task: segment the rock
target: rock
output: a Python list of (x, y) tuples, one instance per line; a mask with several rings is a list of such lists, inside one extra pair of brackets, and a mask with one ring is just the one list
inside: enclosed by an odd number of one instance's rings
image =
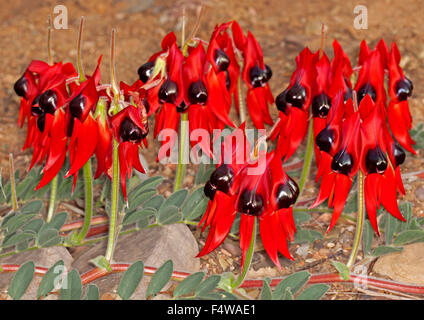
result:
[(303, 258), (305, 258), (307, 256), (309, 249), (310, 246), (307, 242), (306, 244), (302, 244), (296, 251), (296, 254), (302, 257)]
[(424, 201), (424, 186), (421, 187), (416, 189), (415, 194), (418, 200), (420, 201)]
[[(21, 265), (29, 261), (33, 261), (36, 266), (49, 268), (54, 265), (57, 261), (62, 260), (64, 261), (65, 270), (70, 270), (73, 259), (71, 255), (65, 247), (51, 247), (49, 248), (44, 248), (33, 251), (24, 252), (1, 259), (0, 264), (17, 264)], [(38, 276), (34, 276), (34, 277), (26, 292), (21, 299), (24, 300), (33, 300), (37, 299), (37, 290), (42, 278)], [(6, 273), (4, 274), (0, 274), (0, 291), (6, 293), (7, 293), (10, 283), (15, 273)], [(48, 296), (49, 300), (55, 300), (58, 298), (57, 294)]]
[[(154, 267), (160, 267), (166, 260), (172, 259), (175, 270), (194, 273), (200, 270), (200, 263), (199, 259), (195, 257), (198, 253), (198, 245), (189, 228), (183, 224), (175, 224), (166, 226), (147, 229), (136, 232), (120, 237), (116, 246), (113, 261), (121, 263), (132, 263), (138, 260), (142, 260), (145, 266)], [(105, 253), (107, 243), (105, 241), (90, 248), (73, 263), (72, 267), (78, 269), (81, 274), (93, 268), (89, 261)], [(93, 282), (99, 287), (100, 295), (107, 293), (115, 293), (123, 273), (116, 273), (99, 279)], [(145, 299), (145, 294), (150, 277), (143, 277), (143, 280), (133, 295), (131, 299)]]
[(229, 252), (235, 257), (241, 256), (241, 252), (242, 253), (240, 248), (238, 242), (228, 239), (226, 239), (223, 244), (223, 248)]
[(374, 271), (382, 275), (387, 276), (393, 280), (411, 283), (419, 285), (424, 285), (424, 243), (413, 243), (415, 244), (405, 245), (403, 251), (389, 254), (379, 258), (374, 266)]

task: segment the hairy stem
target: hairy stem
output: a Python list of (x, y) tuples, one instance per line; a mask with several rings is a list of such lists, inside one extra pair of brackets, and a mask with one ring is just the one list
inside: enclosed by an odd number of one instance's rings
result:
[(85, 20), (85, 18), (86, 17), (82, 16), (80, 21), (80, 25), (78, 38), (77, 47), (77, 69), (79, 74), (79, 78), (80, 82), (81, 82), (85, 81), (85, 77), (84, 72), (81, 55), (81, 46), (83, 33), (83, 29)]
[(11, 195), (11, 199), (13, 211), (17, 211), (18, 207), (16, 191), (15, 171), (14, 165), (14, 161), (13, 154), (11, 153), (9, 153), (9, 167), (10, 175)]
[(51, 221), (53, 217), (55, 211), (56, 201), (57, 189), (58, 179), (58, 175), (56, 175), (52, 180), (50, 184), (51, 188), (50, 195), (48, 212), (46, 220), (47, 223)]
[[(114, 136), (113, 138), (113, 161), (112, 184), (111, 206), (111, 210), (109, 222), (109, 231), (107, 249), (106, 248), (105, 258), (110, 262), (112, 261), (113, 253), (116, 242), (117, 232), (118, 205), (119, 203), (119, 164), (118, 143)], [(119, 91), (116, 80), (115, 75), (115, 36), (116, 32), (113, 28), (112, 33), (111, 45), (110, 64), (110, 69), (112, 89), (114, 96), (114, 105), (113, 114), (117, 114), (118, 110), (119, 100)]]
[(83, 227), (77, 237), (77, 241), (78, 243), (83, 241), (87, 234), (91, 224), (91, 220), (93, 215), (93, 183), (91, 165), (91, 161), (90, 158), (83, 167), (84, 178), (85, 190), (85, 214)]
[(243, 98), (242, 86), (241, 83), (242, 83), (241, 76), (238, 80), (237, 87), (238, 96), (239, 108), (239, 114), (240, 122), (242, 123), (246, 121), (246, 112), (244, 103)]
[(361, 241), (364, 223), (364, 216), (365, 212), (364, 203), (364, 179), (363, 175), (361, 171), (359, 171), (358, 184), (358, 210), (356, 230), (353, 247), (349, 258), (347, 264), (348, 269), (350, 270), (354, 264), (356, 260)]
[(186, 148), (188, 140), (187, 134), (188, 128), (188, 113), (183, 113), (181, 118), (180, 139), (179, 154), (178, 161), (177, 170), (174, 188), (174, 192), (182, 188), (183, 183), (186, 170), (186, 161), (185, 157), (187, 152)]

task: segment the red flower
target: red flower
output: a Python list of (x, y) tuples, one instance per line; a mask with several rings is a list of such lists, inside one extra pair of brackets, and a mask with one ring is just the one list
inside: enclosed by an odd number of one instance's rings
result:
[(240, 226), (240, 245), (242, 252), (242, 266), (251, 240), (254, 223), (254, 219), (258, 218), (262, 242), (266, 251), (275, 264), (280, 267), (278, 252), (288, 258), (292, 259), (287, 246), (287, 240), (292, 240), (295, 230), (292, 207), (297, 198), (299, 190), (295, 182), (287, 176), (282, 167), (282, 163), (278, 156), (273, 152), (266, 155), (261, 153), (255, 161), (248, 161), (237, 165), (235, 161), (237, 153), (245, 154), (246, 142), (231, 144), (232, 139), (231, 134), (224, 144), (231, 145), (233, 151), (231, 158), (232, 162), (219, 164), (217, 168), (212, 174), (205, 187), (205, 194), (211, 199), (206, 212), (199, 225), (203, 224), (202, 232), (207, 226), (210, 226), (207, 241), (198, 256), (202, 256), (214, 250), (224, 241), (230, 230), (238, 211), (241, 215)]
[(248, 111), (254, 125), (259, 129), (264, 129), (264, 122), (272, 126), (273, 122), (269, 114), (268, 105), (273, 103), (274, 99), (270, 90), (268, 82), (273, 74), (270, 67), (264, 64), (262, 50), (259, 44), (249, 30), (243, 50), (244, 64), (242, 73), (242, 77), (248, 88), (246, 100)]
[(70, 168), (65, 177), (74, 176), (74, 185), (75, 187), (78, 172), (91, 157), (95, 152), (98, 140), (98, 127), (92, 112), (97, 104), (99, 96), (96, 88), (100, 81), (100, 69), (101, 55), (97, 66), (92, 76), (75, 88), (68, 100), (67, 117), (67, 121), (68, 135), (70, 138), (68, 147), (70, 159)]
[[(330, 208), (334, 208), (332, 218), (329, 226), (326, 232), (330, 231), (337, 221), (343, 209), (350, 189), (352, 184), (352, 180), (359, 168), (359, 163), (361, 148), (359, 135), (360, 123), (359, 113), (350, 114), (342, 123), (340, 116), (336, 114), (329, 125), (323, 131), (323, 133), (317, 136), (318, 146), (322, 152), (322, 156), (317, 175), (322, 177), (320, 190), (316, 200), (311, 207), (315, 207), (319, 205), (327, 199)], [(342, 95), (339, 93), (338, 100), (333, 106), (338, 105), (338, 109), (342, 107)]]
[(126, 178), (131, 176), (132, 167), (141, 172), (146, 173), (140, 161), (139, 156), (138, 149), (141, 145), (141, 143), (145, 138), (148, 132), (145, 126), (146, 119), (142, 117), (142, 108), (138, 108), (132, 105), (130, 105), (111, 118), (111, 125), (113, 129), (115, 138), (119, 143), (118, 149), (119, 155), (120, 175), (123, 194), (126, 201), (127, 201), (126, 185)]
[(389, 66), (389, 85), (388, 92), (391, 100), (390, 101), (388, 109), (388, 121), (391, 131), (398, 142), (407, 150), (414, 154), (416, 154), (411, 145), (416, 144), (415, 143), (410, 136), (408, 131), (412, 129), (412, 118), (409, 110), (408, 99), (412, 95), (413, 85), (410, 79), (404, 76), (402, 69), (399, 65), (400, 61), (400, 54), (396, 44), (397, 43), (392, 44)]
[(361, 68), (359, 71), (358, 79), (355, 86), (355, 91), (357, 92), (358, 100), (358, 105), (366, 95), (370, 95), (374, 102), (377, 104), (383, 103), (385, 106), (386, 100), (386, 94), (384, 84), (384, 63), (380, 51), (377, 47), (370, 52), (365, 42), (361, 42), (360, 62)]
[[(397, 186), (394, 169), (399, 164), (394, 155), (394, 150), (391, 152), (394, 162), (391, 166), (386, 155), (388, 151), (388, 143), (387, 139), (390, 135), (386, 126), (385, 119), (385, 112), (382, 105), (375, 105), (370, 97), (365, 97), (359, 108), (362, 120), (361, 127), (361, 139), (362, 143), (361, 158), (360, 162), (361, 170), (366, 175), (364, 188), (365, 192), (365, 203), (370, 223), (378, 235), (377, 214), (376, 209), (382, 204), (390, 214), (400, 220), (405, 221), (398, 208), (397, 201)], [(398, 187), (403, 188), (403, 185)]]
[(293, 154), (305, 136), (307, 131), (309, 114), (307, 110), (311, 104), (312, 94), (316, 79), (315, 61), (317, 60), (317, 54), (312, 54), (308, 48), (305, 48), (296, 58), (297, 67), (291, 78), (289, 87), (277, 96), (276, 101), (277, 108), (280, 112), (280, 119), (279, 128), (271, 139), (275, 139), (277, 134), (279, 134), (279, 138), (277, 142), (277, 149), (281, 156), (288, 160)]

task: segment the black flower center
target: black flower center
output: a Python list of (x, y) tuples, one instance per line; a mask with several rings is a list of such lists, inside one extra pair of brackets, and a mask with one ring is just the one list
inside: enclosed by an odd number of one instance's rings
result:
[(358, 100), (358, 104), (360, 104), (360, 103), (364, 97), (368, 94), (372, 99), (375, 103), (376, 97), (376, 91), (374, 87), (368, 82), (359, 89), (358, 92), (357, 98)]
[(57, 106), (56, 107), (57, 101), (57, 94), (52, 90), (47, 90), (40, 96), (39, 103), (40, 108), (46, 113), (54, 114), (55, 111)]
[(291, 105), (300, 109), (302, 109), (306, 99), (306, 90), (300, 83), (296, 82), (292, 87), (287, 90), (286, 97), (286, 102), (291, 104)]
[(278, 209), (287, 208), (295, 204), (296, 201), (299, 194), (299, 188), (295, 181), (288, 177), (288, 181), (284, 184), (280, 184), (277, 189), (276, 192), (275, 197), (276, 195), (276, 201)]
[(173, 81), (169, 79), (167, 79), (162, 85), (159, 91), (158, 95), (161, 102), (172, 103), (170, 104), (175, 104), (178, 94), (178, 88), (177, 84)]
[(272, 72), (269, 66), (265, 65), (265, 70), (261, 69), (257, 64), (250, 69), (249, 74), (251, 82), (251, 84), (254, 88), (259, 87), (265, 86), (265, 84), (269, 81), (272, 76)]
[(149, 61), (141, 66), (138, 70), (139, 79), (144, 83), (146, 83), (149, 79), (152, 74), (154, 67), (155, 63), (153, 61)]
[(260, 216), (264, 209), (263, 204), (263, 200), (261, 196), (255, 192), (247, 189), (245, 189), (241, 194), (239, 198), (239, 200), (237, 206), (238, 211), (245, 214), (255, 216)]
[(398, 81), (395, 85), (395, 89), (398, 100), (401, 101), (407, 100), (412, 94), (413, 89), (413, 85), (410, 79), (406, 78)]
[(287, 89), (282, 92), (276, 97), (275, 102), (276, 105), (278, 110), (286, 114), (287, 114), (287, 103), (286, 99)]
[(129, 141), (135, 143), (140, 143), (143, 138), (142, 130), (128, 117), (126, 117), (122, 122), (119, 129), (119, 134), (123, 141)]
[(207, 101), (208, 97), (208, 93), (206, 87), (203, 82), (201, 80), (194, 82), (192, 82), (188, 90), (188, 97), (190, 101), (191, 104), (195, 104), (204, 105)]
[(44, 111), (40, 108), (39, 103), (40, 95), (37, 95), (32, 102), (31, 107), (31, 112), (33, 116), (38, 116), (42, 114), (43, 112)]
[(346, 152), (346, 149), (342, 149), (335, 155), (332, 161), (331, 166), (332, 170), (338, 173), (340, 173), (345, 175), (349, 175), (353, 166), (353, 158), (350, 154)]
[(393, 152), (395, 160), (395, 167), (396, 167), (404, 163), (406, 156), (405, 152), (398, 144), (394, 143), (393, 148)]
[(41, 114), (38, 118), (37, 121), (37, 125), (38, 129), (42, 132), (44, 132), (45, 126), (45, 114)]
[(316, 144), (320, 150), (329, 153), (333, 144), (334, 140), (334, 133), (327, 125), (322, 131), (318, 133), (315, 140)]
[(381, 174), (384, 173), (387, 168), (387, 164), (388, 165), (386, 156), (381, 149), (378, 146), (373, 149), (368, 150), (365, 160), (366, 168), (369, 174), (370, 173), (377, 173)]
[(15, 83), (14, 86), (14, 90), (17, 95), (22, 97), (25, 98), (26, 98), (26, 94), (28, 89), (28, 81), (25, 76), (26, 75), (22, 75)]
[(326, 118), (331, 107), (331, 103), (330, 99), (325, 93), (321, 93), (320, 95), (314, 97), (313, 101), (312, 102), (312, 109), (313, 117), (315, 117)]
[(219, 48), (215, 50), (214, 56), (215, 64), (216, 64), (219, 71), (224, 71), (228, 69), (230, 62), (230, 60), (228, 56), (222, 49)]
[(81, 93), (78, 95), (70, 101), (69, 106), (69, 110), (72, 116), (72, 117), (76, 118), (80, 120), (82, 116), (85, 107), (86, 101), (86, 97), (84, 96)]

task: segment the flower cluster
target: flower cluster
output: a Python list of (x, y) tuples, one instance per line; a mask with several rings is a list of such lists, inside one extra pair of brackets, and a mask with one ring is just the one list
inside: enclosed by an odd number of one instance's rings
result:
[(245, 136), (244, 125), (240, 129), (236, 129), (232, 134), (227, 136), (222, 144), (221, 159), (204, 188), (204, 192), (210, 200), (205, 214), (200, 222), (203, 226), (202, 231), (209, 226), (210, 228), (205, 246), (197, 256), (202, 256), (214, 250), (224, 241), (230, 230), (238, 212), (241, 216), (240, 223), (240, 245), (242, 252), (242, 266), (251, 241), (255, 218), (259, 219), (259, 226), (262, 242), (266, 251), (274, 263), (280, 267), (278, 252), (288, 258), (292, 259), (287, 246), (287, 240), (292, 240), (296, 230), (294, 224), (292, 207), (296, 201), (299, 191), (297, 184), (284, 172), (281, 160), (274, 151), (269, 153), (261, 152), (256, 156), (249, 157), (250, 146)]
[[(252, 34), (244, 35), (239, 25), (235, 20), (216, 27), (212, 34), (209, 43), (197, 38), (190, 39), (182, 48), (178, 47), (174, 33), (170, 33), (164, 37), (161, 44), (162, 50), (152, 55), (150, 59), (138, 69), (140, 81), (147, 87), (146, 100), (149, 107), (148, 115), (155, 114), (155, 123), (154, 136), (156, 137), (164, 130), (171, 129), (177, 132), (181, 114), (187, 113), (189, 125), (189, 132), (199, 129), (207, 130), (211, 135), (213, 129), (222, 129), (226, 126), (235, 127), (228, 115), (233, 101), (238, 112), (239, 101), (237, 84), (240, 75), (248, 86), (247, 101), (247, 106), (254, 124), (258, 128), (264, 128), (264, 123), (273, 124), (268, 111), (268, 103), (273, 103), (273, 98), (267, 82), (272, 76), (271, 69), (264, 64), (262, 51), (258, 43)], [(212, 157), (211, 140), (201, 140), (199, 144), (203, 152)], [(158, 154), (158, 159), (162, 159), (170, 149), (162, 149), (166, 151)], [(162, 145), (170, 143), (169, 139), (162, 139)], [(239, 62), (244, 62), (242, 72)], [(197, 141), (191, 141), (193, 146)]]
[[(361, 44), (358, 66), (359, 71), (354, 88), (350, 80), (353, 72), (349, 59), (336, 40), (333, 44), (335, 58), (330, 62), (325, 53), (317, 52), (313, 54), (307, 48), (296, 58), (297, 68), (291, 79), (289, 87), (277, 97), (277, 106), (280, 111), (280, 135), (277, 147), (282, 157), (289, 158), (303, 139), (308, 125), (308, 109), (310, 105), (312, 110), (316, 160), (318, 166), (317, 181), (321, 178), (320, 192), (312, 207), (316, 206), (328, 199), (330, 207), (334, 208), (332, 219), (328, 231), (333, 227), (342, 211), (355, 175), (360, 170), (365, 176), (365, 202), (369, 219), (374, 229), (378, 233), (376, 210), (382, 205), (395, 217), (404, 220), (397, 206), (397, 193), (404, 194), (399, 165), (404, 162), (405, 154), (402, 147), (415, 154), (411, 146), (413, 142), (408, 133), (412, 120), (409, 112), (408, 101), (413, 89), (412, 82), (405, 77), (399, 64), (400, 56), (396, 43), (392, 44), (390, 52), (383, 39), (371, 51), (364, 40)], [(385, 86), (385, 74), (388, 74), (388, 90), (390, 101), (388, 107)], [(387, 119), (389, 127), (385, 124)]]
[[(73, 176), (75, 185), (79, 170), (95, 155), (97, 160), (96, 179), (103, 174), (109, 175), (112, 164), (112, 147), (113, 137), (119, 142), (119, 152), (121, 180), (124, 196), (126, 197), (125, 182), (133, 167), (144, 173), (138, 154), (138, 148), (145, 139), (148, 132), (147, 121), (147, 113), (143, 101), (145, 91), (136, 85), (129, 86), (121, 82), (117, 107), (113, 102), (115, 97), (109, 85), (100, 85), (100, 56), (97, 67), (91, 76), (78, 75), (72, 64), (59, 62), (51, 65), (41, 61), (32, 61), (14, 86), (16, 94), (21, 97), (19, 120), (20, 127), (27, 121), (27, 136), (24, 149), (32, 146), (34, 150), (30, 168), (36, 164), (45, 162), (43, 169), (43, 176), (36, 189), (44, 187), (58, 174), (64, 163), (67, 154), (69, 154), (70, 168), (65, 177)], [(112, 109), (116, 111), (114, 115), (109, 115)]]

